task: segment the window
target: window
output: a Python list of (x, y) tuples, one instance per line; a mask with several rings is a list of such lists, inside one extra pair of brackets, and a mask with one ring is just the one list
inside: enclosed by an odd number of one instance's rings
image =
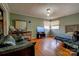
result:
[(59, 29), (59, 20), (54, 20), (56, 21), (51, 21), (51, 29)]
[(59, 20), (54, 20), (56, 21), (44, 21), (44, 28), (48, 30), (53, 29), (59, 29)]

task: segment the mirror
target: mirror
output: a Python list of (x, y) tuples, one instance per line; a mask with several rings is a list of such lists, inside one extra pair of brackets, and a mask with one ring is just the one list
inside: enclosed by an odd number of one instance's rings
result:
[(16, 20), (15, 23), (15, 28), (21, 31), (26, 31), (27, 27), (27, 25), (26, 21), (18, 20)]

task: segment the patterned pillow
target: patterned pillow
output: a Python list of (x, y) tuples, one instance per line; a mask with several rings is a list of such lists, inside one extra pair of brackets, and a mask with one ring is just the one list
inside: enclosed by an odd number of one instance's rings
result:
[(16, 45), (16, 42), (14, 38), (10, 35), (6, 36), (5, 39), (4, 44), (8, 44), (13, 46)]

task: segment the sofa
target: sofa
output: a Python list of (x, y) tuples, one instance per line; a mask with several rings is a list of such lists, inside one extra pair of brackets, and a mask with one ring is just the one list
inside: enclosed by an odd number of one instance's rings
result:
[[(0, 39), (0, 56), (34, 56), (35, 54), (35, 50), (34, 45), (35, 47), (35, 42), (31, 42), (26, 40), (21, 36), (20, 37), (18, 36), (17, 35), (15, 39), (15, 37), (11, 35), (8, 35), (4, 37), (1, 36)], [(1, 37), (2, 37), (2, 38), (1, 39)]]
[(78, 56), (79, 54), (79, 41), (76, 41), (75, 38), (72, 38), (74, 37), (65, 33), (59, 32), (53, 32), (54, 35), (56, 40), (61, 41), (64, 43), (64, 47), (68, 49), (72, 50), (72, 51), (77, 53)]

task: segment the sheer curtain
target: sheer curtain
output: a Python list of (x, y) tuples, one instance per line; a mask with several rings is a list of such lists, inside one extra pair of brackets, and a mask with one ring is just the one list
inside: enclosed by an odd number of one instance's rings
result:
[(58, 32), (59, 30), (59, 24), (60, 24), (59, 20), (55, 20), (53, 21), (44, 21), (44, 26), (46, 35), (51, 34), (54, 32)]
[(44, 21), (44, 25), (46, 36), (49, 34), (50, 28), (50, 21)]

